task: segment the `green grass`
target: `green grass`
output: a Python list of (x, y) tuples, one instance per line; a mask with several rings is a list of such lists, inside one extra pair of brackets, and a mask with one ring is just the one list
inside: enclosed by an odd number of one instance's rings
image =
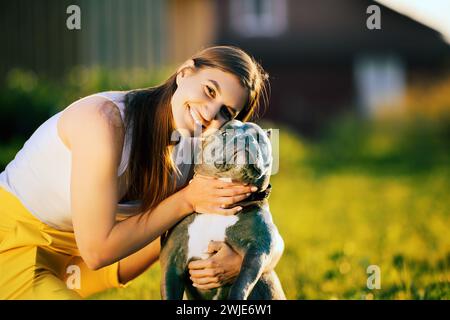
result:
[[(420, 177), (379, 177), (348, 173), (323, 176), (319, 178), (308, 177), (307, 172), (293, 174), (288, 177), (274, 177), (274, 191), (270, 206), (286, 243), (286, 251), (277, 269), (289, 299), (362, 299), (366, 298), (385, 299), (433, 299), (450, 298), (450, 238), (448, 232), (450, 220), (448, 209), (449, 170), (437, 170)], [(366, 286), (367, 277), (366, 270), (369, 265), (378, 265), (381, 270), (381, 290), (368, 290)]]
[[(391, 170), (356, 170), (353, 165), (345, 169), (321, 171), (304, 163), (309, 163), (312, 147), (285, 130), (281, 130), (280, 153), (280, 172), (272, 177), (273, 191), (269, 199), (273, 216), (285, 241), (285, 252), (276, 269), (289, 299), (450, 299), (450, 237), (449, 232), (450, 210), (450, 165), (438, 165), (419, 171), (394, 175)], [(92, 299), (160, 299), (159, 288), (160, 270), (158, 264), (135, 280), (126, 289), (114, 289), (95, 295)], [(381, 271), (381, 289), (369, 290), (366, 285), (368, 276), (366, 270), (369, 265), (378, 265)]]

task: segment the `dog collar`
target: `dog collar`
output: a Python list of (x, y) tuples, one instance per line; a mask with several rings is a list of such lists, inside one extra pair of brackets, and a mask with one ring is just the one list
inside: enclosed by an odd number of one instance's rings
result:
[(268, 198), (271, 192), (271, 185), (269, 184), (267, 188), (263, 191), (258, 192), (254, 192), (248, 197), (242, 201), (235, 204), (243, 207), (247, 207), (249, 206), (258, 204), (262, 202), (263, 200)]

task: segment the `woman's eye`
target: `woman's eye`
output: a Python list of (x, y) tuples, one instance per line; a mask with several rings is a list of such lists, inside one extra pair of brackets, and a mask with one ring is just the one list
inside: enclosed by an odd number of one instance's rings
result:
[(207, 91), (209, 96), (213, 98), (215, 98), (216, 95), (215, 90), (208, 86), (206, 86)]

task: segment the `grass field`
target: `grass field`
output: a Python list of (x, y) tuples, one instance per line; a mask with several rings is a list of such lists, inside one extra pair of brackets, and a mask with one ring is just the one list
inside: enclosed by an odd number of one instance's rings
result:
[[(273, 191), (269, 199), (273, 216), (285, 241), (285, 252), (276, 269), (289, 299), (450, 299), (450, 196), (450, 166), (444, 163), (423, 168), (417, 171), (375, 170), (362, 169), (355, 166), (325, 170), (306, 165), (312, 147), (302, 143), (296, 136), (281, 129), (280, 152), (280, 172), (272, 177)], [(159, 288), (160, 269), (157, 264), (124, 289), (115, 289), (93, 296), (92, 299), (160, 299)], [(368, 265), (378, 265), (381, 272), (381, 289), (367, 289), (367, 280), (369, 276), (366, 272)], [(387, 162), (382, 162), (385, 169)]]

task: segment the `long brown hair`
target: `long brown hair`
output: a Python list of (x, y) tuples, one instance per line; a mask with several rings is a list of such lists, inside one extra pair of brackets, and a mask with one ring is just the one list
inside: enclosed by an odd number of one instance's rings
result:
[[(176, 80), (177, 73), (173, 73), (162, 85), (154, 87), (129, 91), (125, 97), (125, 116), (126, 134), (129, 134), (132, 142), (128, 167), (125, 174), (129, 188), (125, 197), (129, 200), (142, 199), (141, 211), (146, 211), (153, 208), (176, 191), (176, 181), (175, 176), (179, 173), (172, 158), (173, 144), (171, 136), (175, 129), (171, 105), (171, 99), (177, 87)], [(262, 96), (265, 106), (268, 102), (268, 75), (256, 61), (241, 49), (231, 46), (214, 46), (202, 50), (191, 57), (196, 68), (216, 68), (234, 75), (239, 79), (242, 86), (248, 90), (248, 98), (244, 107), (237, 117), (238, 120), (247, 121), (257, 114)]]

